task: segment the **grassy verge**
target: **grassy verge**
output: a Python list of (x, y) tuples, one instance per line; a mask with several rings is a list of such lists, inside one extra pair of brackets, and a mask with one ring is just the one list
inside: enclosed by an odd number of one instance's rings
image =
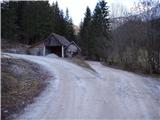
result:
[(19, 59), (7, 58), (2, 58), (1, 61), (1, 94), (1, 115), (3, 120), (7, 120), (12, 118), (12, 114), (16, 114), (23, 110), (23, 109), (26, 105), (31, 103), (34, 101), (34, 97), (39, 95), (42, 90), (44, 89), (47, 84), (47, 80), (49, 76), (49, 73), (45, 71), (42, 70), (40, 66), (34, 63)]
[(82, 67), (92, 71), (95, 72), (96, 72), (90, 65), (81, 58), (77, 57), (75, 57), (71, 59), (68, 60), (71, 61), (73, 63), (78, 65)]
[(112, 68), (126, 71), (140, 75), (140, 76), (149, 77), (155, 78), (155, 79), (160, 81), (160, 74), (154, 74), (137, 71), (135, 71), (128, 69), (124, 68), (123, 66), (113, 65), (109, 65), (103, 62), (101, 62), (101, 64), (107, 67), (111, 67)]

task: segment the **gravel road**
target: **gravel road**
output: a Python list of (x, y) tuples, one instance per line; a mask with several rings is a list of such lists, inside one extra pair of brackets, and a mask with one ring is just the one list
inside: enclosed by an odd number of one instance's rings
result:
[(95, 120), (103, 119), (107, 120), (127, 119), (132, 120), (139, 119), (137, 120), (148, 119), (150, 120), (153, 119), (157, 120), (160, 119), (160, 80), (148, 77), (143, 77), (135, 74), (120, 70), (110, 68), (102, 65), (98, 62), (87, 61), (90, 65), (97, 73), (92, 72), (85, 69), (81, 67), (62, 59), (58, 58), (50, 58), (34, 56), (20, 55), (13, 55), (11, 56), (27, 59), (37, 63), (41, 65), (46, 69), (51, 72), (54, 77), (50, 80), (47, 88), (40, 96), (36, 98), (35, 103), (28, 105), (23, 114), (19, 115), (15, 120), (43, 120), (66, 119), (97, 119)]

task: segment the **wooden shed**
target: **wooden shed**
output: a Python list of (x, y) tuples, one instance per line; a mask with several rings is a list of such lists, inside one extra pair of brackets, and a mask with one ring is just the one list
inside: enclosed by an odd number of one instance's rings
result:
[(78, 54), (81, 50), (79, 47), (74, 41), (70, 42), (64, 37), (55, 33), (52, 33), (52, 34), (48, 36), (48, 38), (35, 44), (30, 47), (29, 52), (30, 54), (35, 55), (43, 55), (43, 56), (54, 53), (55, 54), (59, 56), (60, 57), (71, 57)]
[(71, 57), (77, 55), (81, 50), (81, 48), (73, 41), (71, 42), (70, 43), (67, 47), (66, 51), (65, 52), (66, 56)]

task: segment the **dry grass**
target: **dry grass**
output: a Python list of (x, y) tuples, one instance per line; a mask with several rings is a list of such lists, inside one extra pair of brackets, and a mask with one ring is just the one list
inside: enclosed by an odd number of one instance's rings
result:
[(49, 74), (41, 69), (39, 65), (23, 60), (19, 59), (7, 58), (2, 58), (1, 67), (2, 68), (1, 73), (1, 80), (2, 92), (1, 107), (2, 119), (5, 120), (10, 119), (12, 114), (18, 113), (19, 112), (28, 104), (33, 102), (33, 98), (38, 95), (44, 89), (47, 84), (48, 83), (43, 80), (46, 80), (48, 78)]
[(68, 61), (72, 61), (71, 62), (76, 64), (82, 67), (92, 71), (95, 72), (97, 72), (86, 62), (84, 62), (86, 61), (79, 57), (75, 57), (71, 59)]

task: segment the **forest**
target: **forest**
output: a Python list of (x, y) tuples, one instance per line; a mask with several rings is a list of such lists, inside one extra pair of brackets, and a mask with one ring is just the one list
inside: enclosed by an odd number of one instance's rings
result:
[[(92, 12), (88, 6), (86, 9), (85, 16), (83, 20), (80, 25), (80, 30), (77, 36), (76, 34), (75, 36), (72, 19), (69, 14), (69, 10), (64, 11), (60, 9), (57, 2), (51, 5), (46, 1), (14, 1), (5, 2), (1, 3), (1, 24), (2, 22), (1, 31), (2, 31), (1, 36), (3, 39), (7, 39), (13, 41), (19, 42), (25, 44), (30, 45), (46, 38), (49, 34), (53, 32), (61, 35), (66, 37), (70, 41), (74, 41), (82, 48), (81, 56), (88, 60), (93, 60), (100, 61), (107, 65), (116, 66), (120, 68), (136, 72), (155, 74), (160, 74), (160, 15), (155, 17), (160, 7), (160, 3), (157, 1), (148, 0), (146, 1), (140, 0), (137, 6), (134, 7), (133, 11), (138, 15), (128, 13), (122, 18), (120, 24), (117, 18), (110, 17), (110, 9), (107, 2), (104, 0), (100, 0), (95, 7), (95, 8)], [(118, 24), (117, 27), (113, 27), (113, 24)]]
[(32, 44), (44, 39), (50, 34), (53, 32), (64, 36), (71, 41), (74, 40), (74, 33), (72, 19), (70, 18), (68, 9), (66, 9), (65, 14), (65, 16), (63, 10), (60, 9), (57, 2), (50, 5), (48, 1), (10, 1), (8, 2), (3, 2), (1, 5), (2, 29), (2, 35), (1, 33), (2, 38), (7, 39), (25, 44)]
[[(136, 13), (141, 12), (137, 15), (128, 13), (122, 8), (118, 10), (125, 13), (125, 17), (117, 18), (111, 18), (109, 14), (109, 8), (106, 1), (102, 0), (96, 6), (93, 12), (93, 14), (87, 6), (84, 20), (81, 24), (81, 27), (79, 35), (79, 43), (82, 47), (83, 55), (88, 59), (96, 60), (104, 62), (105, 64), (121, 68), (127, 70), (136, 72), (149, 73), (153, 73), (160, 74), (160, 17), (159, 13), (160, 9), (160, 3), (157, 1), (153, 1), (149, 0), (145, 1), (141, 0), (138, 4), (134, 6), (132, 11)], [(116, 11), (115, 8), (112, 12)]]

